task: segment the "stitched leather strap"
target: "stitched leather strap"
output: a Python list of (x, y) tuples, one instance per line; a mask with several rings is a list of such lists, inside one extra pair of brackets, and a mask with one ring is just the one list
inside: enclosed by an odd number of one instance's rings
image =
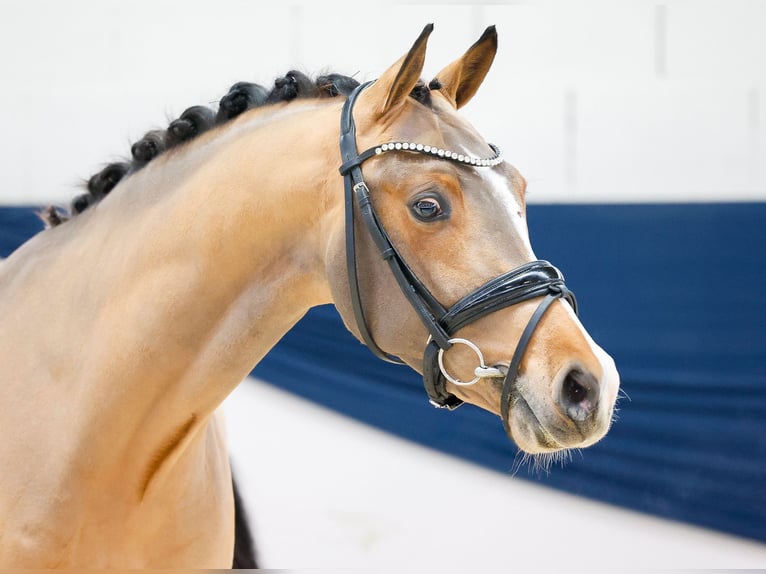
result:
[(345, 206), (346, 262), (351, 301), (357, 327), (364, 344), (379, 358), (385, 361), (402, 364), (401, 360), (396, 357), (385, 352), (377, 346), (368, 328), (362, 305), (356, 263), (356, 246), (354, 216), (354, 198), (353, 187), (357, 184), (363, 184), (362, 172), (357, 161), (356, 135), (352, 114), (353, 106), (363, 86), (367, 87), (367, 83), (354, 90), (348, 97), (344, 105), (341, 117), (340, 148), (343, 164), (350, 166), (341, 173), (344, 177), (345, 197)]
[[(553, 293), (557, 293), (554, 298), (564, 297), (576, 312), (577, 306), (574, 294), (565, 287), (563, 277), (556, 267), (545, 261), (533, 261), (517, 268), (488, 282), (469, 294), (453, 305), (442, 319), (442, 323), (449, 334), (453, 334), (466, 325), (500, 309)], [(462, 401), (446, 391), (446, 382), (436, 363), (439, 348), (436, 344), (428, 343), (424, 355), (424, 385), (431, 401), (436, 406), (441, 406), (454, 410)], [(529, 340), (522, 336), (513, 355), (520, 361)], [(506, 381), (515, 381), (518, 370), (518, 364), (512, 378), (506, 377)], [(532, 332), (539, 321), (538, 318), (532, 327)], [(544, 300), (542, 304), (550, 305)]]
[[(424, 352), (424, 384), (432, 405), (453, 409), (462, 404), (461, 400), (447, 391), (445, 380), (438, 366), (438, 353), (451, 347), (450, 336), (466, 325), (500, 309), (539, 297), (545, 297), (534, 312), (523, 332), (517, 345), (507, 374), (504, 379), (501, 408), (504, 425), (509, 428), (508, 418), (514, 385), (519, 372), (521, 361), (537, 326), (547, 310), (556, 299), (564, 297), (577, 312), (576, 298), (565, 286), (563, 277), (557, 269), (546, 261), (530, 262), (489, 281), (464, 297), (448, 310), (443, 306), (417, 277), (398, 252), (377, 217), (361, 168), (363, 162), (379, 153), (392, 150), (387, 144), (358, 153), (353, 115), (353, 107), (360, 93), (373, 82), (361, 85), (348, 96), (341, 114), (340, 146), (342, 162), (339, 170), (344, 179), (346, 239), (346, 258), (350, 295), (356, 323), (363, 341), (376, 356), (386, 361), (403, 364), (399, 358), (381, 349), (369, 330), (362, 303), (356, 260), (355, 213), (358, 208), (361, 220), (382, 257), (386, 261), (400, 288), (431, 336)], [(501, 161), (499, 149), (492, 145), (495, 156), (488, 158), (468, 158), (437, 149), (437, 157), (477, 167), (492, 167)], [(427, 153), (426, 146), (408, 143), (400, 149)], [(399, 151), (398, 143), (392, 149)]]
[(553, 302), (559, 298), (564, 297), (569, 293), (565, 287), (557, 286), (549, 288), (549, 292), (535, 310), (528, 322), (518, 342), (507, 373), (504, 379), (501, 400), (501, 417), (506, 433), (510, 435), (510, 421), (509, 417), (513, 392), (519, 372), (521, 363), (533, 335), (540, 321)]
[(365, 226), (382, 257), (386, 260), (400, 288), (437, 344), (446, 349), (450, 347), (449, 337), (439, 323), (439, 318), (445, 314), (446, 310), (417, 278), (393, 245), (378, 219), (371, 201), (368, 189), (362, 176), (361, 163), (376, 153), (373, 148), (358, 157), (352, 109), (358, 96), (371, 82), (360, 86), (350, 94), (344, 105), (341, 117), (341, 128), (340, 145), (343, 164), (339, 170), (344, 177), (345, 194), (346, 258), (352, 304), (358, 328), (364, 342), (377, 357), (390, 362), (403, 363), (400, 359), (384, 351), (378, 346), (368, 328), (362, 304), (356, 265), (356, 254), (354, 207), (358, 208)]

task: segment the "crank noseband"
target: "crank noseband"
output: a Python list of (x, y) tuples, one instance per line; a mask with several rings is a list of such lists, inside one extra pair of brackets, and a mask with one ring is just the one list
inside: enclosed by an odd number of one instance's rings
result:
[[(494, 153), (491, 157), (482, 158), (453, 152), (438, 147), (409, 142), (391, 142), (358, 152), (353, 114), (353, 107), (361, 91), (373, 82), (368, 82), (358, 87), (348, 96), (341, 114), (340, 148), (342, 159), (340, 172), (344, 179), (345, 201), (346, 260), (351, 301), (357, 327), (366, 346), (380, 359), (393, 363), (404, 364), (399, 358), (384, 351), (377, 345), (368, 327), (363, 308), (356, 264), (355, 213), (357, 208), (366, 229), (383, 258), (387, 263), (401, 290), (430, 334), (424, 353), (424, 385), (432, 405), (453, 410), (464, 402), (446, 390), (445, 375), (455, 384), (472, 384), (485, 377), (504, 379), (501, 401), (502, 420), (508, 432), (511, 396), (524, 354), (537, 326), (554, 301), (562, 297), (577, 311), (575, 295), (565, 287), (563, 275), (547, 261), (533, 261), (494, 278), (461, 299), (450, 308), (445, 308), (417, 277), (396, 249), (376, 215), (360, 165), (369, 158), (388, 152), (404, 152), (424, 154), (470, 167), (493, 167), (502, 161), (500, 151), (496, 146), (489, 144)], [(459, 329), (495, 311), (539, 297), (544, 297), (533, 313), (520, 337), (505, 375), (500, 367), (485, 365), (482, 353), (472, 342), (452, 337)], [(475, 372), (476, 379), (466, 382), (450, 377), (443, 365), (442, 355), (455, 344), (467, 344), (476, 352), (480, 363)]]

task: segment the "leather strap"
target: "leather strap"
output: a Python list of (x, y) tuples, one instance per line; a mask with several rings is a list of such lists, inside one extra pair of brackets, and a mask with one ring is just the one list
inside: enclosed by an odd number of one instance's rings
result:
[[(508, 372), (504, 379), (501, 408), (504, 425), (508, 431), (511, 395), (525, 351), (538, 324), (549, 307), (557, 298), (565, 298), (577, 313), (576, 298), (564, 285), (564, 278), (556, 268), (546, 261), (536, 261), (525, 264), (489, 281), (464, 297), (449, 309), (445, 308), (417, 277), (396, 249), (376, 215), (368, 187), (364, 181), (360, 164), (381, 152), (391, 150), (388, 144), (358, 153), (353, 115), (353, 107), (360, 93), (373, 82), (368, 82), (357, 87), (347, 98), (341, 114), (340, 146), (342, 162), (339, 170), (344, 179), (346, 239), (346, 260), (351, 301), (357, 326), (364, 343), (378, 358), (390, 362), (402, 364), (401, 359), (380, 349), (369, 330), (362, 303), (356, 262), (355, 212), (358, 208), (361, 219), (381, 256), (386, 261), (400, 288), (431, 336), (424, 352), (424, 384), (430, 400), (435, 406), (453, 409), (462, 404), (461, 400), (447, 391), (445, 379), (438, 365), (438, 354), (441, 349), (446, 350), (451, 347), (450, 336), (466, 325), (500, 309), (539, 297), (544, 297), (527, 324), (516, 347)], [(492, 167), (501, 161), (499, 149), (492, 145), (495, 156), (488, 158), (468, 158), (440, 150), (435, 150), (439, 158), (479, 167)], [(400, 149), (429, 153), (423, 145), (407, 143)], [(392, 149), (399, 150), (398, 143)]]
[(402, 291), (433, 338), (441, 348), (448, 349), (451, 345), (448, 341), (449, 337), (439, 323), (439, 319), (447, 311), (417, 278), (393, 245), (378, 219), (361, 171), (361, 163), (376, 153), (373, 148), (358, 157), (352, 108), (360, 92), (372, 83), (370, 82), (361, 85), (350, 94), (345, 103), (341, 116), (341, 128), (340, 145), (343, 164), (339, 170), (344, 178), (345, 193), (346, 259), (352, 304), (358, 328), (364, 342), (376, 356), (389, 362), (402, 363), (400, 359), (384, 351), (378, 346), (368, 328), (362, 304), (356, 265), (356, 255), (354, 207), (358, 208), (365, 226), (381, 255), (387, 262)]
[[(533, 261), (512, 270), (488, 282), (467, 295), (451, 307), (442, 319), (442, 323), (449, 334), (453, 334), (466, 325), (500, 309), (554, 293), (558, 294), (553, 298), (564, 297), (577, 313), (577, 305), (575, 295), (565, 287), (563, 276), (555, 267), (546, 261)], [(423, 380), (430, 402), (436, 406), (453, 410), (463, 402), (446, 390), (446, 382), (437, 364), (438, 346), (431, 341), (424, 351)], [(529, 341), (522, 336), (514, 353), (519, 363)], [(515, 380), (518, 369), (518, 364), (513, 378), (505, 381)], [(532, 326), (533, 331), (539, 319)]]
[(351, 301), (357, 327), (366, 346), (379, 358), (388, 362), (402, 364), (401, 360), (396, 357), (385, 352), (377, 346), (368, 328), (361, 300), (356, 263), (356, 248), (354, 214), (354, 200), (353, 187), (357, 184), (364, 184), (359, 162), (353, 162), (357, 159), (356, 134), (352, 113), (353, 106), (362, 88), (370, 84), (366, 83), (353, 91), (348, 97), (344, 105), (341, 118), (340, 148), (343, 164), (349, 168), (343, 171), (345, 192), (345, 207), (346, 261)]
[(539, 260), (527, 263), (489, 281), (464, 297), (450, 308), (442, 320), (448, 332), (454, 333), (464, 326), (500, 309), (546, 295), (551, 288), (563, 288), (563, 295), (577, 312), (575, 295), (564, 287), (564, 279), (558, 269), (546, 261)]
[(569, 291), (563, 286), (551, 286), (548, 293), (532, 314), (518, 342), (507, 373), (504, 379), (501, 400), (501, 417), (506, 432), (510, 437), (510, 421), (509, 417), (513, 390), (520, 368), (522, 358), (540, 321), (556, 299), (566, 296)]

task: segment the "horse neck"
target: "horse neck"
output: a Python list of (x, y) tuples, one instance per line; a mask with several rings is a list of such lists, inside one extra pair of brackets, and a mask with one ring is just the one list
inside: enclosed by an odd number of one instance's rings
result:
[[(16, 273), (15, 288), (5, 299), (5, 308), (16, 323), (0, 333), (0, 347), (15, 349), (4, 369), (13, 369), (22, 394), (35, 389), (35, 417), (51, 416), (63, 425), (80, 424), (81, 447), (119, 452), (122, 445), (136, 457), (157, 455), (157, 443), (203, 425), (218, 405), (309, 307), (330, 301), (323, 260), (328, 229), (341, 211), (342, 196), (337, 168), (337, 104), (295, 104), (245, 117), (221, 133), (211, 133), (187, 150), (180, 150), (128, 178), (94, 210), (43, 234), (19, 251), (3, 273)], [(29, 326), (30, 314), (44, 312), (47, 325)], [(137, 453), (137, 446), (146, 444), (147, 453)], [(46, 431), (56, 433), (54, 419)], [(15, 340), (2, 341), (15, 332)]]

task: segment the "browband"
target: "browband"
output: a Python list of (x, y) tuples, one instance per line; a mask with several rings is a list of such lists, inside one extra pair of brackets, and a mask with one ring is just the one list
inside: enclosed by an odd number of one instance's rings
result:
[[(366, 346), (378, 357), (386, 361), (403, 364), (399, 358), (384, 351), (376, 343), (368, 328), (363, 308), (356, 265), (355, 206), (359, 209), (361, 219), (381, 255), (386, 261), (400, 288), (430, 334), (424, 353), (424, 384), (432, 405), (454, 409), (463, 401), (446, 391), (446, 384), (438, 359), (439, 354), (453, 346), (451, 336), (464, 326), (500, 309), (539, 297), (544, 297), (530, 319), (520, 338), (505, 376), (501, 402), (502, 418), (507, 431), (512, 389), (525, 351), (538, 324), (547, 310), (556, 299), (565, 298), (577, 312), (576, 298), (566, 287), (561, 273), (547, 261), (532, 261), (489, 281), (464, 297), (447, 310), (417, 277), (396, 249), (376, 215), (361, 169), (361, 164), (372, 157), (389, 152), (421, 153), (472, 167), (493, 167), (502, 162), (500, 149), (491, 144), (494, 155), (484, 158), (453, 152), (438, 147), (412, 142), (391, 142), (370, 148), (361, 153), (357, 152), (353, 107), (360, 93), (373, 82), (358, 86), (347, 98), (341, 114), (340, 146), (342, 161), (339, 171), (344, 178), (345, 200), (346, 256), (350, 295), (357, 327)], [(488, 369), (497, 373), (490, 376), (503, 376), (499, 369)]]

